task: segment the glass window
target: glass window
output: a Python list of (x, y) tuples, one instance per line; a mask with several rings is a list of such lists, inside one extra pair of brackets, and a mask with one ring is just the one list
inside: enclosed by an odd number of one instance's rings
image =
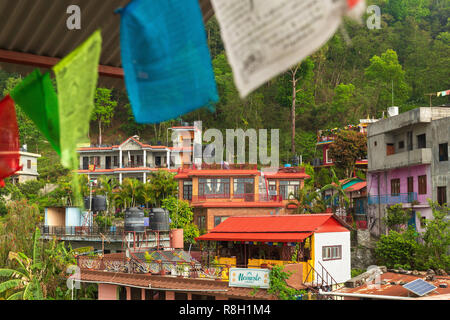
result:
[(326, 246), (322, 247), (322, 259), (325, 260), (332, 260), (341, 259), (342, 257), (341, 251), (342, 246), (338, 245), (339, 246)]
[(439, 144), (439, 161), (448, 161), (448, 143), (442, 143), (444, 144)]
[(204, 178), (199, 180), (198, 184), (199, 192), (199, 196), (210, 198), (229, 198), (230, 194), (230, 178)]
[(244, 194), (253, 194), (254, 192), (254, 179), (252, 178), (235, 178), (234, 181), (234, 193), (235, 195)]
[(300, 181), (296, 180), (280, 180), (279, 185), (279, 192), (283, 200), (284, 199), (294, 199), (294, 195), (297, 193), (300, 186)]
[(417, 135), (417, 142), (419, 150), (421, 148), (426, 148), (426, 135), (424, 134), (420, 134), (422, 135)]
[(445, 205), (443, 204), (447, 203), (447, 190), (445, 186), (440, 186), (442, 187), (437, 187), (437, 200), (440, 206), (441, 205)]
[(183, 181), (183, 199), (186, 200), (192, 200), (192, 181)]
[(224, 221), (229, 217), (227, 216), (214, 216), (214, 227), (215, 227)]
[(400, 192), (400, 179), (392, 179), (391, 182), (391, 195), (398, 195)]

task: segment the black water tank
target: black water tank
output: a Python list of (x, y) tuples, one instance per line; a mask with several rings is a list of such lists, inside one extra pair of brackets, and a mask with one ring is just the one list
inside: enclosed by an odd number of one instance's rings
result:
[(98, 211), (105, 211), (106, 209), (106, 196), (98, 195), (95, 196), (92, 196), (92, 207), (91, 209), (90, 201), (90, 197), (85, 197), (84, 200), (84, 205), (86, 210), (92, 209), (90, 210), (95, 212)]
[(138, 208), (133, 207), (135, 208), (130, 208), (125, 212), (124, 227), (124, 231), (127, 232), (135, 232), (142, 233), (145, 231), (144, 220), (144, 211)]
[(151, 230), (164, 231), (168, 231), (170, 230), (169, 221), (169, 214), (168, 210), (161, 208), (153, 208), (150, 213), (149, 216), (149, 226)]
[(100, 195), (96, 195), (93, 199), (93, 211), (105, 211), (106, 209), (106, 196)]

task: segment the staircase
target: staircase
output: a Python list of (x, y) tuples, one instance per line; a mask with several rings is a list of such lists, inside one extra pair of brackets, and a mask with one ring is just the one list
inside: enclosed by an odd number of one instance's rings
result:
[(310, 282), (305, 282), (303, 283), (310, 291), (316, 295), (318, 300), (341, 300), (343, 297), (334, 296), (318, 295), (320, 289), (325, 292), (329, 292), (334, 291), (342, 287), (344, 284), (338, 284), (336, 280), (332, 276), (320, 262), (318, 261), (319, 267), (317, 271), (308, 261), (308, 267), (309, 271), (305, 278), (306, 279), (310, 279), (308, 278), (314, 279)]

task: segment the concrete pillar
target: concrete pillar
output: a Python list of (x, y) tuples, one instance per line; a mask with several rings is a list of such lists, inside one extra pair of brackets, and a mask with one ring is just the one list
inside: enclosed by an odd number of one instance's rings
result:
[(144, 288), (140, 289), (142, 290), (141, 299), (141, 300), (145, 300), (145, 289)]
[(119, 183), (122, 184), (122, 173), (119, 173)]
[(168, 170), (169, 168), (170, 170), (170, 150), (167, 150), (166, 161)]
[(143, 152), (143, 166), (146, 167), (147, 165), (147, 153), (145, 149)]
[(127, 300), (131, 300), (131, 289), (130, 287), (126, 287), (126, 294)]
[(122, 151), (120, 148), (119, 153), (119, 168), (122, 168), (123, 167), (122, 158)]
[(166, 300), (175, 300), (175, 293), (172, 291), (166, 291)]

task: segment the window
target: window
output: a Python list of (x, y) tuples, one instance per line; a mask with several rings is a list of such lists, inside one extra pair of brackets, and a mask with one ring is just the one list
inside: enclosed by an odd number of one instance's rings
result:
[(183, 181), (183, 199), (186, 200), (192, 200), (192, 181)]
[(287, 181), (282, 179), (279, 183), (279, 192), (282, 197), (282, 199), (293, 199), (295, 194), (297, 193), (300, 186), (300, 181), (296, 180)]
[(407, 150), (409, 151), (413, 150), (413, 142), (412, 144), (413, 140), (412, 131), (408, 131), (407, 134)]
[(215, 227), (224, 221), (229, 217), (227, 216), (214, 216), (214, 227)]
[(209, 198), (229, 198), (230, 194), (230, 178), (204, 178), (199, 180), (198, 184), (199, 194), (200, 197)]
[(234, 189), (233, 191), (234, 195), (242, 195), (246, 194), (253, 195), (254, 193), (254, 179), (252, 178), (235, 178), (234, 181)]
[(395, 154), (395, 149), (394, 144), (390, 143), (386, 144), (386, 155), (390, 155)]
[(392, 179), (391, 182), (391, 195), (398, 195), (400, 192), (400, 179)]
[(199, 230), (205, 230), (206, 228), (206, 217), (204, 216), (198, 216), (197, 219), (197, 225)]
[(329, 153), (329, 149), (326, 149), (326, 160), (325, 158), (327, 164), (328, 163), (332, 163), (332, 159), (330, 159), (328, 153)]
[(31, 160), (27, 160), (27, 168), (30, 169), (31, 169)]
[(422, 148), (426, 148), (426, 135), (424, 134), (420, 134), (422, 135), (417, 135), (417, 144), (419, 149)]
[(84, 170), (88, 170), (89, 168), (89, 157), (83, 157), (83, 164), (82, 169)]
[(426, 175), (423, 175), (418, 177), (418, 194), (426, 194), (427, 192), (427, 179)]
[(444, 144), (439, 144), (439, 161), (448, 161), (448, 143), (442, 143)]
[(420, 226), (421, 228), (425, 228), (426, 226), (426, 217), (423, 217), (423, 215), (420, 219)]
[(161, 166), (161, 158), (160, 156), (156, 156), (155, 159), (155, 164), (157, 167)]
[(446, 195), (447, 191), (445, 186), (440, 186), (442, 187), (437, 187), (437, 203), (438, 201), (439, 205), (443, 205), (443, 204), (447, 203), (447, 199)]
[(341, 259), (342, 257), (342, 246), (340, 245), (336, 246), (323, 246), (322, 249), (322, 260), (334, 260)]
[(403, 149), (405, 144), (404, 145), (404, 141), (399, 141), (398, 145), (398, 149)]
[(116, 167), (118, 167), (119, 163), (118, 162), (118, 156), (114, 156), (113, 159), (113, 165)]
[(408, 177), (407, 180), (407, 192), (410, 193), (414, 192), (413, 183), (413, 177)]

